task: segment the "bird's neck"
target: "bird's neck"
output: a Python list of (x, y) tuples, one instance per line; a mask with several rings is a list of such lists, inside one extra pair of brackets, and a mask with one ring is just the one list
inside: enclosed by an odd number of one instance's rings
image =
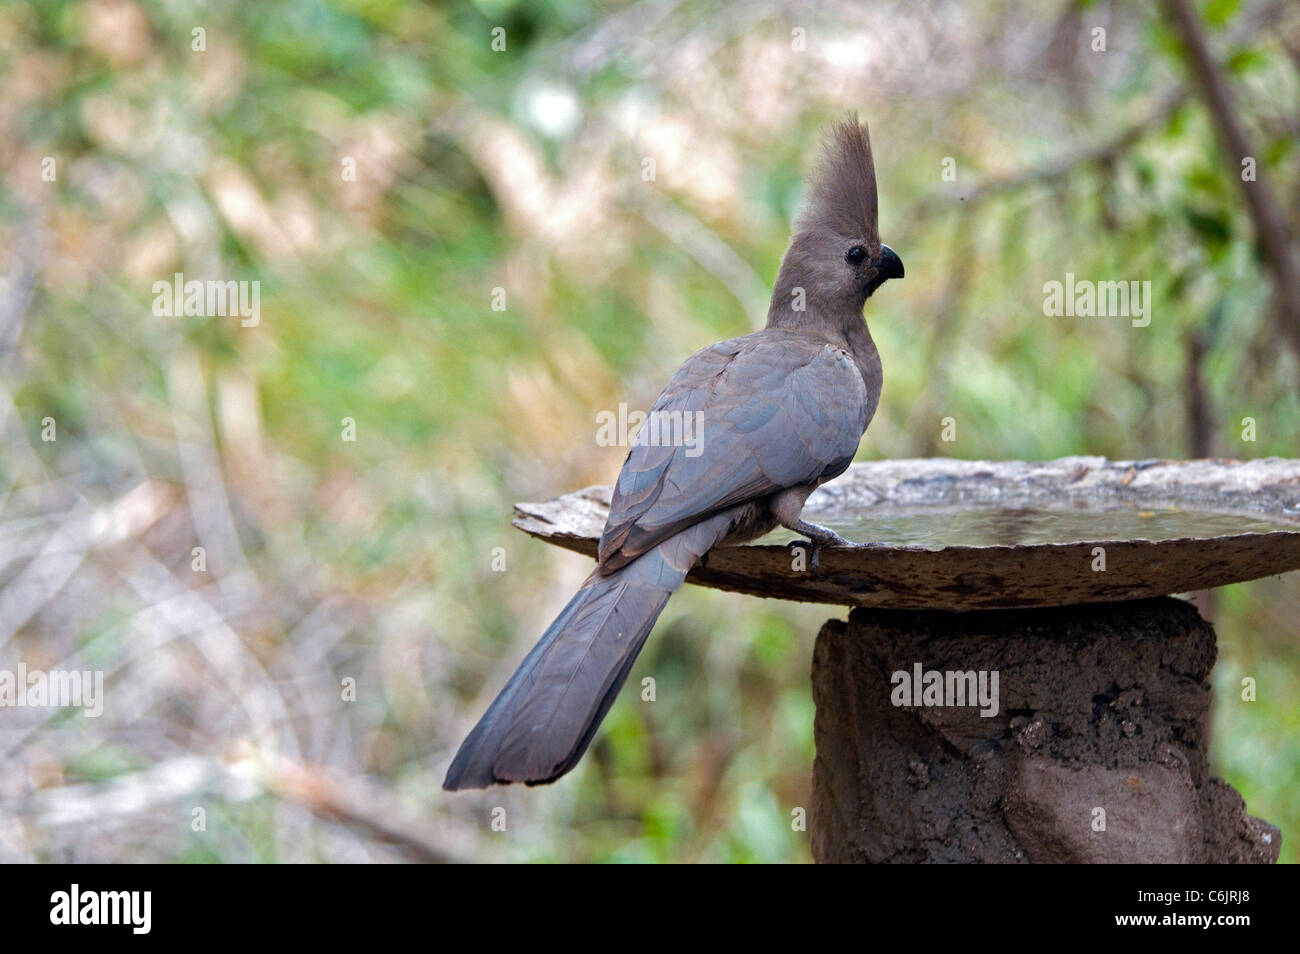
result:
[(865, 294), (856, 300), (824, 297), (818, 293), (819, 283), (813, 275), (806, 278), (787, 268), (783, 268), (778, 276), (773, 291), (766, 322), (767, 327), (806, 331), (839, 341), (850, 347), (855, 341), (874, 348), (864, 322), (863, 309), (866, 298)]
[(883, 372), (880, 357), (865, 320), (859, 317), (858, 321), (848, 327), (845, 336), (847, 349), (852, 356), (862, 376), (867, 392), (868, 399), (867, 420), (869, 421), (874, 414), (883, 383)]
[(823, 326), (830, 330), (837, 331), (863, 322), (863, 310), (867, 297), (865, 292), (853, 299), (847, 299), (838, 294), (829, 295), (822, 292), (826, 285), (825, 280), (796, 253), (796, 247), (793, 243), (785, 256), (775, 282), (768, 312), (767, 325), (771, 327), (796, 327)]

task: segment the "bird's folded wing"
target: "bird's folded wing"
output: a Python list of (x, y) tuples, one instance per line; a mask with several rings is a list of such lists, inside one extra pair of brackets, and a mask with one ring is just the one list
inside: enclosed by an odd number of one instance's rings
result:
[[(659, 398), (633, 444), (616, 484), (599, 554), (602, 565), (613, 557), (620, 564), (713, 513), (787, 489), (828, 479), (848, 468), (866, 426), (866, 386), (847, 351), (814, 337), (781, 329), (769, 329), (720, 343), (695, 354), (680, 369)], [(677, 441), (662, 441), (680, 425)]]

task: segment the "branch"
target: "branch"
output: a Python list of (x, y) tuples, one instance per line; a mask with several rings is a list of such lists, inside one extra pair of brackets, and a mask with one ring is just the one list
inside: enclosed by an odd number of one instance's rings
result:
[(946, 193), (932, 194), (921, 201), (915, 214), (925, 215), (942, 207), (966, 208), (996, 195), (1010, 193), (1032, 185), (1050, 184), (1066, 178), (1079, 168), (1098, 163), (1112, 162), (1132, 148), (1147, 134), (1163, 125), (1168, 119), (1190, 96), (1190, 90), (1180, 87), (1167, 95), (1157, 108), (1110, 139), (1084, 150), (1072, 150), (1053, 162), (1029, 168), (1010, 176), (989, 179), (975, 185), (959, 202)]
[[(1255, 182), (1240, 181), (1259, 243), (1274, 277), (1278, 308), (1277, 315), (1283, 334), (1300, 359), (1300, 278), (1292, 253), (1290, 226), (1280, 211), (1282, 207), (1261, 165), (1257, 163)], [(1234, 176), (1240, 180), (1238, 164), (1243, 157), (1257, 155), (1250, 147), (1245, 130), (1238, 117), (1225, 76), (1210, 52), (1200, 25), (1187, 0), (1165, 0), (1165, 6), (1181, 35), (1190, 60), (1191, 70), (1232, 164)]]
[(302, 806), (319, 818), (343, 823), (363, 832), (373, 839), (397, 848), (416, 862), (439, 864), (452, 863), (455, 859), (437, 843), (434, 834), (411, 822), (382, 791), (365, 784), (363, 780), (327, 772), (323, 769), (281, 760), (264, 781), (275, 797)]

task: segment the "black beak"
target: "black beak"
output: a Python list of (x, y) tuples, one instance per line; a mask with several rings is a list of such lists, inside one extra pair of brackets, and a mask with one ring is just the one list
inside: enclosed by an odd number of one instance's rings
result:
[(905, 273), (903, 263), (896, 253), (890, 247), (882, 245), (880, 256), (874, 262), (874, 274), (867, 285), (865, 291), (868, 298), (871, 294), (889, 279), (903, 278)]
[(904, 278), (905, 273), (903, 263), (897, 254), (888, 245), (882, 245), (880, 255), (876, 265), (877, 277), (883, 280)]

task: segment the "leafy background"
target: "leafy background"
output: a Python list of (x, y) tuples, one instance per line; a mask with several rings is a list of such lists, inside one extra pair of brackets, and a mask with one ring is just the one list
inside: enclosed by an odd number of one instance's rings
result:
[[(813, 635), (830, 610), (688, 588), (671, 603), (630, 680), (656, 677), (657, 703), (624, 692), (584, 763), (558, 786), (447, 796), (438, 787), (455, 746), (590, 564), (511, 529), (510, 505), (613, 480), (624, 452), (595, 443), (597, 410), (647, 406), (687, 354), (760, 323), (820, 127), (853, 107), (871, 124), (882, 197), (882, 234), (907, 262), (908, 276), (872, 300), (869, 318), (886, 366), (886, 391), (859, 458), (949, 455), (968, 458), (1300, 456), (1298, 372), (1236, 171), (1164, 7), (1055, 0), (1034, 3), (525, 2), (17, 0), (0, 8), (0, 668), (100, 668), (108, 673), (106, 714), (0, 710), (0, 858), (7, 860), (325, 861), (427, 859), (586, 861), (808, 861), (807, 833), (791, 831), (791, 809), (809, 804), (813, 712), (808, 683)], [(1294, 573), (1201, 597), (1219, 632), (1213, 760), (1255, 813), (1282, 827), (1287, 862), (1300, 828), (1300, 598)], [(1195, 8), (1261, 170), (1295, 230), (1300, 199), (1300, 7), (1282, 2), (1215, 0)], [(1152, 282), (1153, 322), (1044, 318), (1042, 284), (1065, 275)], [(179, 270), (188, 278), (260, 281), (261, 323), (154, 316), (152, 285)], [(1239, 701), (1245, 675), (1259, 680), (1259, 701)], [(958, 421), (958, 441), (940, 442), (940, 419)], [(489, 828), (492, 808), (506, 808), (507, 831)], [(206, 549), (207, 571), (191, 570), (192, 547)], [(1257, 441), (1242, 441), (1242, 418), (1257, 420)]]

